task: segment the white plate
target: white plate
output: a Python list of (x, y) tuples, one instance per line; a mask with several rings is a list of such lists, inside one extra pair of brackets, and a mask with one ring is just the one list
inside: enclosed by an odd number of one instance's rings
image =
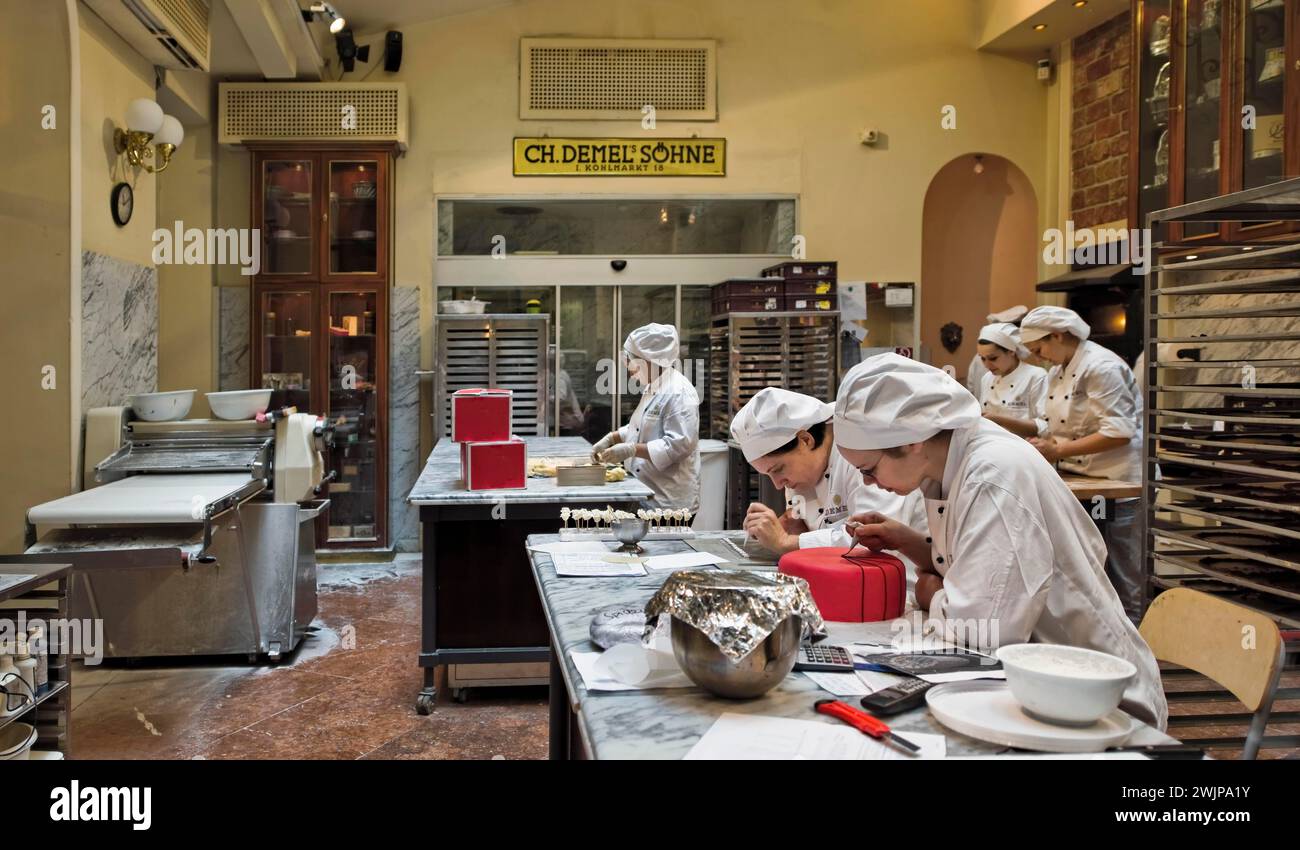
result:
[(1119, 709), (1088, 727), (1068, 727), (1051, 724), (1029, 717), (1012, 695), (1006, 682), (970, 681), (936, 686), (926, 693), (927, 706), (937, 720), (954, 731), (986, 742), (1012, 747), (1046, 752), (1067, 753), (1098, 752), (1123, 743), (1133, 732), (1137, 721)]

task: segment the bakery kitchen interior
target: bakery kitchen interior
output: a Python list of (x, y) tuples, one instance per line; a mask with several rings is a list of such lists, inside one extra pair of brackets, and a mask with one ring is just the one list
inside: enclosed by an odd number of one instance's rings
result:
[[(1286, 761), (1300, 748), (1300, 0), (49, 0), (4, 0), (4, 150), (15, 162), (1, 194), (10, 321), (0, 339), (12, 392), (0, 520), (0, 759), (134, 762), (141, 784), (184, 761), (772, 759)], [(1116, 769), (1084, 808), (1196, 808), (1190, 793), (1121, 793)], [(1244, 784), (1202, 808), (1265, 806)]]

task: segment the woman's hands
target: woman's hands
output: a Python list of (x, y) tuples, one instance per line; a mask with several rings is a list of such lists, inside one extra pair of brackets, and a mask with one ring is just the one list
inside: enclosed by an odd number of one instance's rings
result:
[(628, 442), (620, 442), (604, 450), (599, 456), (599, 461), (603, 463), (621, 463), (629, 458), (633, 457), (637, 452), (637, 444)]
[(591, 452), (591, 459), (593, 463), (600, 462), (600, 457), (602, 453), (615, 445), (620, 443), (621, 439), (617, 431), (611, 431), (593, 446)]
[(749, 506), (743, 525), (745, 531), (767, 549), (778, 554), (784, 554), (799, 548), (798, 536), (787, 532), (782, 520), (771, 508), (759, 503), (754, 503)]
[(1029, 441), (1048, 461), (1054, 463), (1061, 459), (1063, 455), (1061, 451), (1061, 442), (1056, 438), (1051, 436), (1031, 438)]
[(867, 512), (850, 517), (846, 525), (846, 530), (855, 538), (858, 543), (874, 551), (899, 550), (918, 540), (924, 545), (924, 538), (904, 524), (877, 512)]

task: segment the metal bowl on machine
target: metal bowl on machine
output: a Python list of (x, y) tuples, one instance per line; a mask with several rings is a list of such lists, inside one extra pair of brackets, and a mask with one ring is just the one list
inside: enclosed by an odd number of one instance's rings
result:
[(703, 632), (675, 617), (671, 620), (671, 635), (674, 655), (680, 667), (696, 685), (718, 696), (734, 699), (746, 699), (758, 697), (777, 685), (791, 672), (796, 660), (802, 632), (801, 618), (793, 614), (781, 622), (771, 634), (737, 663), (731, 662)]
[(638, 518), (623, 518), (614, 520), (612, 527), (615, 536), (623, 545), (616, 551), (633, 554), (639, 554), (645, 551), (638, 544), (646, 536), (648, 529), (648, 524), (645, 520)]

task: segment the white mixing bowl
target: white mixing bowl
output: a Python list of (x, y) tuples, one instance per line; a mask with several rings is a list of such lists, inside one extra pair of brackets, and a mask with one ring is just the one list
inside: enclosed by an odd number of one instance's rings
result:
[(235, 391), (211, 392), (205, 394), (214, 417), (224, 420), (248, 420), (267, 410), (271, 399), (272, 389), (258, 389)]
[(1016, 644), (1000, 647), (996, 653), (1004, 668), (1010, 690), (1025, 711), (1036, 718), (1058, 724), (1080, 726), (1092, 724), (1116, 710), (1127, 685), (1136, 677), (1137, 669), (1130, 661), (1102, 652), (1064, 645), (1042, 644)]
[(189, 413), (196, 391), (191, 389), (178, 391), (143, 393), (130, 396), (128, 401), (136, 417), (145, 421), (170, 421), (183, 419)]

